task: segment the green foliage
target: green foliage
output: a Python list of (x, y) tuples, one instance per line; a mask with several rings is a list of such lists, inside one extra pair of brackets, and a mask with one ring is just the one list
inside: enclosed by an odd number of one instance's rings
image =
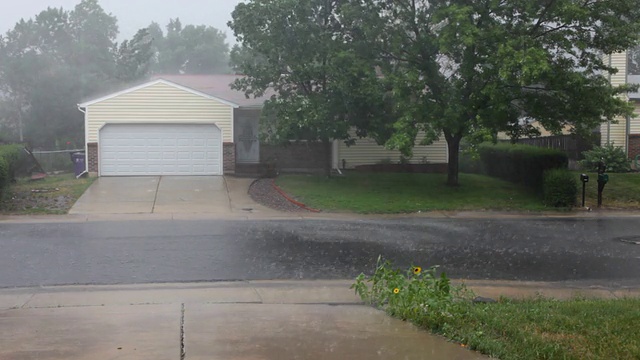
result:
[(613, 144), (608, 144), (602, 147), (596, 147), (591, 150), (583, 152), (584, 159), (579, 162), (582, 168), (591, 171), (597, 171), (598, 163), (602, 160), (606, 165), (606, 172), (621, 173), (631, 171), (630, 164), (631, 160), (626, 156), (624, 149)]
[(76, 104), (93, 95), (120, 85), (124, 82), (137, 80), (144, 76), (151, 53), (146, 50), (142, 31), (132, 41), (125, 41), (118, 50), (116, 42), (118, 32), (117, 19), (103, 10), (97, 0), (82, 0), (71, 11), (60, 8), (48, 8), (30, 19), (20, 21), (0, 38), (0, 106), (2, 110), (1, 119), (3, 128), (11, 132), (11, 141), (29, 143), (33, 148), (56, 148), (56, 140), (66, 138), (80, 144), (84, 143), (83, 116), (78, 110)]
[(279, 142), (293, 139), (320, 140), (326, 142), (337, 139), (353, 142), (349, 130), (353, 127), (359, 128), (357, 136), (365, 135), (375, 127), (384, 106), (383, 97), (384, 90), (377, 77), (373, 56), (357, 39), (350, 37), (344, 32), (340, 18), (341, 7), (345, 1), (305, 0), (253, 0), (238, 5), (232, 15), (234, 20), (228, 24), (233, 30), (240, 45), (234, 52), (234, 66), (237, 72), (246, 74), (247, 78), (236, 81), (233, 87), (245, 92), (247, 96), (271, 96), (265, 105), (262, 122), (263, 131), (271, 142)]
[(498, 144), (492, 144), (486, 143), (479, 146), (479, 152), (483, 165), (484, 171), (490, 176), (496, 177), (516, 183), (522, 184), (537, 190), (541, 190), (543, 182), (543, 177), (545, 170), (562, 168), (566, 169), (568, 165), (568, 158), (567, 154), (559, 150), (525, 145), (518, 145), (502, 143)]
[(435, 268), (414, 272), (417, 267), (411, 267), (407, 272), (392, 268), (391, 263), (378, 261), (373, 276), (359, 275), (351, 288), (367, 303), (385, 310), (390, 314), (441, 335), (468, 348), (499, 359), (523, 359), (527, 360), (548, 359), (636, 359), (640, 357), (640, 346), (637, 341), (640, 329), (636, 324), (640, 319), (638, 308), (640, 300), (631, 298), (610, 300), (585, 299), (557, 300), (538, 297), (518, 300), (502, 298), (495, 303), (474, 303), (470, 300), (474, 293), (462, 287), (453, 287), (445, 275), (437, 276)]
[(563, 169), (553, 169), (545, 172), (544, 175), (543, 189), (544, 203), (548, 206), (555, 207), (570, 208), (575, 205), (578, 191), (578, 183), (575, 175), (570, 171)]
[(151, 64), (151, 60), (154, 56), (152, 49), (153, 38), (150, 35), (148, 29), (140, 29), (131, 40), (126, 40), (121, 43), (116, 56), (116, 62), (115, 77), (120, 80), (125, 81), (137, 81), (142, 79), (147, 75)]
[(170, 20), (166, 27), (166, 35), (155, 21), (149, 27), (150, 34), (154, 40), (154, 52), (157, 56), (151, 70), (153, 73), (168, 74), (222, 74), (229, 73), (229, 45), (225, 42), (226, 36), (224, 32), (210, 26), (201, 25), (197, 26), (193, 25), (183, 26), (179, 18)]
[[(627, 85), (612, 88), (606, 75), (616, 72), (601, 55), (628, 49), (638, 43), (640, 30), (640, 8), (635, 0), (622, 0), (614, 2), (578, 2), (573, 0), (545, 1), (432, 1), (426, 2), (379, 0), (366, 1), (352, 0), (342, 12), (349, 35), (366, 38), (370, 48), (379, 54), (377, 63), (394, 104), (394, 114), (388, 118), (394, 131), (389, 142), (409, 147), (419, 128), (431, 136), (444, 136), (450, 146), (450, 160), (455, 163), (460, 140), (480, 128), (489, 129), (493, 133), (504, 130), (517, 136), (532, 130), (519, 125), (523, 117), (535, 119), (548, 130), (558, 131), (565, 125), (572, 125), (578, 133), (588, 132), (605, 119), (612, 119), (619, 115), (630, 115), (633, 109), (625, 100), (616, 96), (634, 87)], [(450, 167), (448, 182), (457, 186), (457, 163)]]
[(414, 266), (405, 271), (394, 269), (389, 261), (382, 262), (379, 256), (374, 274), (369, 277), (363, 274), (359, 275), (351, 287), (366, 303), (385, 310), (391, 315), (404, 320), (412, 320), (418, 318), (425, 322), (432, 323), (445, 324), (456, 306), (455, 301), (466, 295), (463, 288), (452, 286), (445, 273), (437, 274), (437, 266), (424, 269)]
[(0, 199), (4, 190), (14, 179), (16, 170), (20, 164), (18, 163), (22, 158), (23, 150), (23, 146), (19, 145), (0, 145)]

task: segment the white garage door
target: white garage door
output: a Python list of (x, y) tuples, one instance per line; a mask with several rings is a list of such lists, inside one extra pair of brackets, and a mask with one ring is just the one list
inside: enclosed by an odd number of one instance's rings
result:
[(101, 176), (165, 175), (222, 175), (222, 152), (221, 131), (214, 125), (145, 124), (109, 124), (100, 130), (99, 142), (100, 152), (99, 163)]

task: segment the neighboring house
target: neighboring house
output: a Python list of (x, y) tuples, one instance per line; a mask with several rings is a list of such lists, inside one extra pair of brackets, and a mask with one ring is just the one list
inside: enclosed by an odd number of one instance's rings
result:
[[(327, 159), (321, 145), (313, 142), (298, 142), (285, 146), (261, 144), (258, 137), (260, 115), (264, 99), (245, 98), (244, 93), (230, 89), (230, 84), (238, 77), (234, 75), (173, 75), (159, 77), (143, 84), (97, 98), (77, 105), (85, 114), (85, 135), (88, 173), (100, 176), (167, 175), (217, 175), (256, 171), (262, 165), (273, 162), (280, 171), (304, 171), (322, 169)], [(369, 139), (357, 139), (356, 145), (348, 147), (341, 141), (335, 141), (332, 152), (332, 164), (334, 168), (352, 168), (358, 165), (373, 164), (386, 161), (399, 161), (399, 151), (388, 150)], [(446, 142), (442, 140), (428, 146), (416, 146), (411, 162), (446, 163), (448, 159)]]
[[(602, 124), (600, 128), (601, 136), (601, 145), (614, 144), (615, 146), (623, 148), (630, 158), (634, 158), (640, 154), (640, 116), (640, 93), (629, 93), (626, 98), (636, 107), (635, 117), (623, 118), (625, 117), (616, 118), (617, 122), (606, 122)], [(640, 83), (640, 69), (636, 66), (638, 49), (614, 54), (609, 57), (610, 64), (618, 69), (617, 73), (610, 76), (610, 80), (613, 85), (632, 84), (636, 84)]]

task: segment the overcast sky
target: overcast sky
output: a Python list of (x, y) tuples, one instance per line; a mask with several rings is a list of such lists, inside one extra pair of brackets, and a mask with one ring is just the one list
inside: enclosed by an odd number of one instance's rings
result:
[[(153, 21), (159, 23), (163, 28), (168, 23), (169, 19), (179, 17), (183, 25), (191, 24), (198, 25), (209, 25), (227, 32), (227, 43), (234, 43), (233, 34), (226, 24), (231, 18), (231, 13), (235, 7), (241, 0), (99, 0), (100, 4), (105, 11), (114, 15), (118, 18), (118, 23), (120, 30), (120, 40), (132, 37), (139, 28), (146, 27)], [(68, 10), (73, 9), (81, 0), (32, 0), (10, 1), (11, 5), (4, 4), (8, 0), (1, 0), (3, 4), (0, 10), (0, 33), (4, 34), (8, 30), (12, 28), (21, 18), (29, 19), (48, 7), (62, 7)]]

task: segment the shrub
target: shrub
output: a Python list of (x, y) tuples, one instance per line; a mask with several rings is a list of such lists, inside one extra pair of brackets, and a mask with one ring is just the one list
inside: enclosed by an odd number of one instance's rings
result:
[(410, 267), (407, 271), (392, 268), (391, 262), (382, 262), (379, 257), (374, 275), (368, 278), (363, 273), (357, 277), (355, 283), (350, 287), (368, 304), (383, 309), (391, 315), (406, 320), (414, 320), (418, 319), (429, 323), (442, 325), (447, 323), (447, 319), (454, 310), (459, 300), (466, 297), (470, 297), (471, 293), (462, 287), (455, 287), (451, 285), (450, 281), (444, 273), (437, 275), (437, 266), (425, 269), (415, 266)]
[(609, 144), (602, 147), (596, 147), (591, 150), (583, 152), (584, 159), (579, 162), (583, 169), (591, 171), (597, 171), (598, 163), (602, 160), (606, 165), (606, 171), (614, 173), (628, 172), (631, 171), (630, 165), (630, 161), (622, 148), (614, 146), (614, 144)]
[(478, 148), (484, 171), (490, 176), (497, 177), (512, 182), (521, 184), (538, 190), (542, 190), (543, 179), (543, 175), (546, 170), (561, 168), (565, 170), (568, 166), (568, 158), (567, 154), (559, 150), (526, 145), (502, 143), (496, 145), (487, 143), (483, 143)]
[(15, 177), (15, 173), (20, 163), (20, 161), (23, 157), (23, 147), (20, 145), (0, 145), (0, 196), (2, 196), (4, 190), (11, 182)]
[(560, 207), (565, 207), (570, 208), (574, 206), (576, 202), (576, 198), (578, 191), (578, 184), (574, 174), (567, 170), (561, 169), (557, 169), (546, 171), (544, 175), (543, 194), (544, 198), (544, 202), (547, 206)]

